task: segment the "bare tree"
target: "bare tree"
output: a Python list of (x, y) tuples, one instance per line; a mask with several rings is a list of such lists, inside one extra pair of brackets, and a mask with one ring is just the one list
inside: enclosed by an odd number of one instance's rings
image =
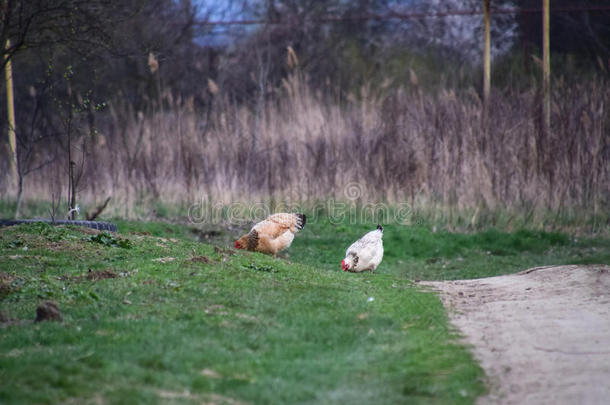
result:
[(60, 44), (70, 49), (81, 52), (87, 48), (96, 49), (101, 47), (108, 48), (111, 44), (111, 37), (110, 33), (113, 27), (112, 22), (125, 17), (119, 12), (124, 9), (120, 2), (108, 0), (3, 0), (3, 6), (0, 10), (0, 43), (5, 44), (7, 40), (11, 39), (11, 46), (0, 50), (0, 62), (3, 66), (16, 54), (26, 49), (38, 49)]
[(42, 119), (41, 112), (40, 99), (35, 89), (31, 87), (30, 92), (31, 102), (33, 107), (29, 113), (30, 125), (26, 126), (16, 132), (17, 146), (18, 150), (17, 157), (17, 202), (15, 212), (15, 218), (19, 218), (21, 214), (21, 208), (23, 199), (24, 183), (26, 176), (34, 172), (43, 168), (54, 161), (55, 157), (52, 155), (47, 155), (40, 161), (35, 160), (36, 153), (39, 147), (53, 135), (51, 134), (43, 134), (37, 131), (39, 121)]

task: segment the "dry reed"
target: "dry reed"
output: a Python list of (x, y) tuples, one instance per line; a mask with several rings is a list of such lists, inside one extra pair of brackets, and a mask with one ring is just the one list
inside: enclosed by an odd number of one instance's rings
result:
[[(255, 106), (235, 105), (214, 82), (213, 102), (205, 112), (194, 111), (191, 103), (165, 95), (161, 101), (165, 106), (146, 113), (132, 111), (127, 103), (115, 100), (98, 124), (103, 142), (91, 143), (80, 198), (84, 201), (100, 200), (111, 194), (117, 214), (133, 216), (133, 204), (144, 200), (183, 204), (202, 198), (224, 203), (236, 201), (262, 201), (307, 202), (331, 198), (346, 199), (346, 185), (357, 183), (360, 201), (411, 202), (415, 208), (433, 205), (459, 211), (474, 212), (473, 221), (481, 210), (546, 211), (580, 210), (595, 214), (608, 209), (610, 198), (610, 116), (609, 112), (610, 88), (602, 79), (568, 85), (560, 84), (554, 90), (551, 131), (545, 133), (541, 126), (540, 96), (536, 91), (492, 93), (486, 113), (475, 90), (456, 93), (450, 90), (424, 94), (412, 76), (411, 87), (385, 90), (381, 96), (365, 87), (358, 95), (339, 103), (329, 95), (314, 92), (296, 71), (271, 96), (259, 98)], [(51, 168), (33, 174), (26, 179), (26, 197), (49, 199), (58, 169)]]

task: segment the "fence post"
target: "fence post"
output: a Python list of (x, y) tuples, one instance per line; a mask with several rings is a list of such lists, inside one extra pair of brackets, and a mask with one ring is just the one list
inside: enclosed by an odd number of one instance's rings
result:
[(8, 50), (10, 47), (10, 40), (7, 38), (6, 47), (7, 52), (5, 58), (7, 58), (5, 66), (5, 72), (6, 94), (7, 98), (8, 132), (10, 155), (11, 186), (17, 185), (17, 160), (16, 137), (16, 130), (14, 104), (13, 84), (12, 73), (12, 64), (9, 58)]
[(490, 71), (491, 73), (490, 64), (490, 0), (483, 0), (484, 10), (484, 59), (483, 63), (484, 67), (484, 102), (487, 106), (490, 90)]
[(550, 0), (542, 0), (543, 4), (542, 26), (543, 30), (543, 95), (544, 99), (543, 104), (544, 126), (544, 131), (548, 133), (550, 130), (551, 100), (550, 95)]

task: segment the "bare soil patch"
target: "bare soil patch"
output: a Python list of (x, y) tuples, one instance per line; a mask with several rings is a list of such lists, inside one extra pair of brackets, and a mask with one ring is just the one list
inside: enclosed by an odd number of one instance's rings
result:
[(1, 271), (0, 272), (0, 298), (9, 293), (12, 289), (12, 281), (13, 281), (15, 277), (8, 273)]
[(193, 257), (188, 261), (195, 263), (209, 263), (210, 261), (210, 259), (206, 256), (195, 256), (197, 257)]
[(440, 291), (441, 299), (449, 312), (452, 323), (461, 331), (466, 342), (473, 345), (473, 352), (488, 376), (490, 393), (478, 400), (479, 404), (607, 404), (610, 397), (610, 291), (610, 267), (605, 265), (586, 266), (553, 266), (530, 269), (517, 274), (480, 279), (420, 283)]
[(104, 269), (106, 270), (96, 271), (89, 270), (87, 274), (86, 275), (86, 279), (88, 280), (95, 281), (112, 278), (117, 278), (118, 276), (113, 270), (109, 269)]
[(58, 278), (63, 281), (69, 280), (70, 281), (80, 282), (84, 280), (93, 281), (97, 281), (112, 278), (116, 278), (119, 276), (116, 272), (111, 269), (97, 270), (93, 270), (89, 269), (87, 273), (79, 275), (73, 276), (69, 276), (65, 275)]
[(215, 245), (214, 247), (214, 251), (219, 254), (224, 255), (232, 256), (236, 254), (236, 252), (234, 249), (230, 248), (223, 248), (219, 246)]

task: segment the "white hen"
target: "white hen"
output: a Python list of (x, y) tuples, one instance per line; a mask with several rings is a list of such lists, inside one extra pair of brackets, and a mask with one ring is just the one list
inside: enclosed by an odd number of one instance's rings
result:
[(360, 239), (355, 242), (347, 249), (345, 258), (342, 262), (342, 267), (343, 271), (358, 272), (362, 272), (368, 270), (372, 273), (382, 261), (384, 251), (382, 238), (383, 234), (383, 227), (379, 224), (376, 230), (367, 233)]

